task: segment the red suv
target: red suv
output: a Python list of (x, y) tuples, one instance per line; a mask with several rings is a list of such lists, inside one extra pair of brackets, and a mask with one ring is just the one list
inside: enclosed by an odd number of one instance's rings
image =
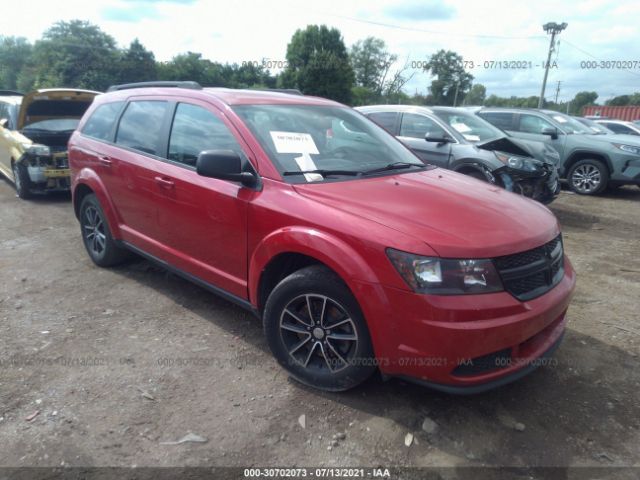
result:
[(354, 110), (332, 101), (288, 92), (203, 88), (192, 82), (157, 82), (117, 86), (96, 98), (69, 142), (73, 201), (86, 250), (95, 264), (105, 267), (120, 263), (131, 250), (255, 313), (263, 322), (268, 344), (279, 363), (298, 381), (326, 390), (345, 390), (362, 382), (377, 369), (385, 376), (401, 376), (447, 392), (473, 393), (507, 383), (533, 370), (559, 345), (566, 323), (566, 313), (575, 284), (575, 274), (564, 252), (558, 222), (544, 205), (457, 173), (424, 164), (390, 134)]

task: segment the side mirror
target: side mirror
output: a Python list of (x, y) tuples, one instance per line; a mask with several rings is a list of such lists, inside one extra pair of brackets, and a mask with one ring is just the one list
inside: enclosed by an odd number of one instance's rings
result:
[(242, 171), (242, 162), (240, 156), (235, 152), (231, 150), (208, 150), (199, 153), (196, 163), (196, 171), (201, 176), (239, 182), (243, 185), (249, 187), (255, 186), (257, 182), (257, 178), (253, 173), (246, 171)]
[(558, 138), (558, 132), (556, 128), (548, 127), (546, 127), (542, 129), (541, 134), (550, 136), (553, 140)]
[(7, 118), (3, 118), (1, 119), (0, 120), (0, 127), (5, 128), (7, 128), (6, 127), (8, 123), (8, 119)]
[(449, 143), (453, 141), (453, 140), (449, 135), (445, 133), (432, 135), (429, 131), (425, 135), (425, 140), (428, 142), (441, 143), (439, 144), (445, 143)]

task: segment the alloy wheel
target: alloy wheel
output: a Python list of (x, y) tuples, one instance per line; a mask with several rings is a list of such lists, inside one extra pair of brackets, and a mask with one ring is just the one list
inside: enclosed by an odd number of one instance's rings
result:
[(602, 180), (601, 171), (594, 165), (588, 164), (584, 164), (577, 167), (573, 172), (571, 180), (577, 190), (582, 193), (592, 193), (599, 187)]
[(83, 225), (86, 242), (93, 255), (98, 256), (104, 252), (106, 243), (105, 225), (98, 210), (93, 206), (88, 206), (84, 211), (85, 221)]
[(337, 373), (350, 365), (358, 347), (358, 337), (355, 325), (344, 307), (334, 300), (326, 296), (317, 294), (306, 294), (297, 297), (290, 301), (282, 311), (279, 324), (281, 338), (289, 355), (289, 360), (301, 365), (305, 368), (320, 373)]

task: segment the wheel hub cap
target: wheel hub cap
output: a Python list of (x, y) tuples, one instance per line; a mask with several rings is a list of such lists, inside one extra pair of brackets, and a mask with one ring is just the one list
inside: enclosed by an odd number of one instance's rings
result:
[(313, 335), (317, 340), (321, 340), (324, 338), (325, 334), (323, 329), (318, 327), (317, 327), (313, 329)]

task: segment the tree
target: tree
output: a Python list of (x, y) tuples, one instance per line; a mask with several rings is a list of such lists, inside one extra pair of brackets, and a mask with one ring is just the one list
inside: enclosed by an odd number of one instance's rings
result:
[(570, 113), (573, 115), (580, 115), (584, 106), (589, 105), (594, 105), (599, 95), (594, 91), (581, 91), (576, 94), (573, 99), (570, 103)]
[(304, 94), (316, 95), (347, 103), (351, 100), (351, 90), (354, 80), (354, 73), (350, 63), (346, 49), (339, 30), (325, 26), (309, 25), (303, 30), (296, 31), (287, 47), (287, 66), (280, 76), (279, 85), (285, 88), (299, 88)]
[(68, 22), (62, 21), (56, 23), (44, 33), (42, 39), (36, 42), (29, 64), (31, 70), (34, 87), (38, 88), (47, 87), (70, 87), (103, 90), (116, 81), (119, 55), (114, 38), (101, 31), (99, 27), (88, 22), (79, 20), (73, 20)]
[(612, 98), (612, 99), (606, 101), (605, 104), (611, 106), (625, 106), (630, 104), (631, 96), (629, 95), (620, 95), (622, 96), (617, 96)]
[(464, 98), (466, 93), (470, 88), (474, 77), (469, 73), (464, 70), (463, 57), (452, 51), (445, 51), (443, 49), (432, 55), (424, 67), (424, 70), (430, 74), (435, 79), (431, 81), (430, 91), (437, 105), (453, 105), (455, 99), (459, 105)]
[(397, 55), (390, 54), (386, 49), (386, 45), (384, 40), (373, 37), (369, 37), (355, 43), (352, 47), (349, 55), (351, 63), (355, 76), (355, 85), (367, 88), (374, 92), (381, 93), (388, 73), (390, 68), (397, 59)]
[(30, 58), (33, 46), (25, 38), (19, 37), (0, 37), (0, 89), (5, 89), (14, 90), (18, 89), (18, 78), (21, 71)]
[(481, 84), (474, 84), (464, 99), (464, 104), (472, 106), (481, 106), (484, 104), (486, 97), (486, 87)]
[(129, 83), (155, 80), (157, 77), (157, 71), (155, 57), (153, 53), (145, 48), (136, 37), (131, 43), (128, 48), (122, 51), (118, 64), (118, 83)]

